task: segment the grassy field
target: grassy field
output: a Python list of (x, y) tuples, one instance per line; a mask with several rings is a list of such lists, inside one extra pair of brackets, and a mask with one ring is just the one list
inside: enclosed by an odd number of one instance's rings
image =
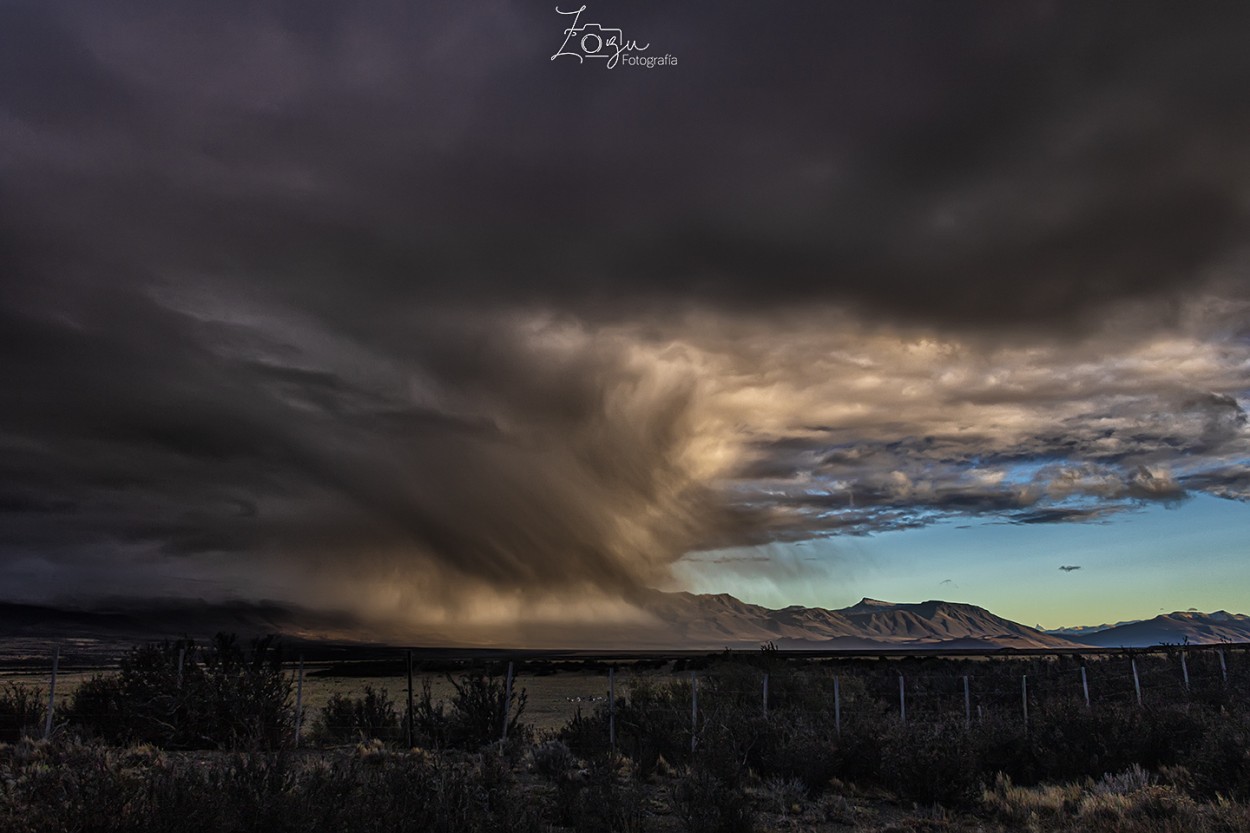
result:
[[(540, 732), (559, 729), (573, 717), (579, 708), (586, 714), (607, 700), (608, 678), (606, 673), (579, 671), (563, 671), (555, 674), (534, 675), (516, 674), (514, 684), (517, 690), (524, 689), (528, 699), (523, 719)], [(361, 697), (366, 686), (384, 690), (401, 712), (406, 702), (407, 680), (404, 674), (383, 676), (325, 675), (336, 667), (330, 664), (310, 664), (305, 667), (303, 687), (303, 702), (306, 719), (311, 722), (334, 694), (350, 697)], [(77, 687), (93, 676), (113, 672), (113, 668), (67, 669), (58, 672), (56, 688), (57, 712), (69, 704)], [(414, 674), (414, 696), (418, 696), (427, 682), (435, 700), (448, 701), (454, 692), (446, 673), (420, 672)], [(24, 668), (0, 671), (0, 686), (12, 682), (39, 688), (46, 694), (51, 679), (48, 671)], [(666, 671), (631, 671), (626, 668), (616, 674), (617, 693), (620, 697), (628, 693), (635, 679), (644, 676), (654, 680), (667, 680), (673, 675)], [(294, 682), (297, 678), (297, 671), (292, 667), (287, 673)]]

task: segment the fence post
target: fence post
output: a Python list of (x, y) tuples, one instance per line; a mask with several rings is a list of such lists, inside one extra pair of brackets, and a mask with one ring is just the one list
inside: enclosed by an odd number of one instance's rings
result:
[(1084, 699), (1087, 710), (1091, 709), (1091, 706), (1086, 667), (1083, 664), (1080, 669)]
[(835, 719), (835, 731), (839, 737), (841, 734), (841, 712), (840, 689), (840, 682), (839, 677), (835, 676), (834, 681)]
[(1028, 727), (1028, 698), (1027, 675), (1022, 675), (1021, 679), (1022, 683), (1021, 694), (1022, 692), (1022, 707), (1023, 719), (1026, 731)]
[(297, 679), (295, 713), (294, 740), (295, 748), (299, 747), (301, 735), (303, 714), (302, 707), (302, 685), (304, 673), (304, 658), (301, 653), (299, 660)]
[(1222, 647), (1216, 650), (1218, 650), (1223, 685), (1227, 685), (1228, 681), (1228, 676), (1224, 649)]
[(55, 648), (50, 681), (49, 698), (43, 738), (46, 739), (50, 738), (52, 731), (55, 700), (55, 692), (59, 662), (59, 645)]
[(971, 709), (970, 686), (969, 676), (965, 675), (963, 678), (963, 687), (965, 707), (965, 723), (967, 729), (971, 724)]
[(906, 722), (906, 711), (905, 688), (905, 678), (901, 673), (899, 676), (899, 690), (900, 714), (901, 722), (905, 724)]
[(512, 689), (513, 675), (513, 661), (508, 662), (504, 697), (503, 722), (501, 736), (501, 743), (507, 739), (507, 731), (510, 713), (510, 705)]
[(762, 695), (762, 703), (763, 713), (766, 718), (768, 713), (769, 687), (769, 675), (766, 671), (763, 678)]
[(177, 688), (181, 689), (183, 685), (184, 673), (184, 664), (186, 653), (186, 649), (185, 645), (180, 648), (177, 669)]
[(1140, 708), (1142, 705), (1142, 695), (1140, 681), (1137, 666), (1134, 658), (1131, 658), (1131, 665), (1133, 676), (1137, 702)]
[(691, 674), (691, 751), (692, 757), (695, 752), (697, 743), (698, 689), (696, 672), (692, 671)]
[(616, 712), (614, 678), (614, 666), (609, 668), (609, 722), (610, 748), (614, 754), (616, 750), (616, 729), (615, 722)]
[(1181, 663), (1184, 685), (1186, 692), (1188, 693), (1190, 689), (1190, 680), (1187, 665), (1186, 653), (1182, 651), (1181, 656)]
[(407, 697), (407, 744), (410, 750), (415, 746), (414, 708), (413, 669), (412, 651), (408, 648), (406, 655)]

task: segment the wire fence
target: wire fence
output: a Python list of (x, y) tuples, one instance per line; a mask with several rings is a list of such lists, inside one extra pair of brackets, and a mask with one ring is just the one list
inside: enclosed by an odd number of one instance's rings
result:
[[(1111, 653), (992, 657), (806, 657), (778, 652), (734, 653), (662, 660), (602, 659), (557, 663), (542, 659), (494, 660), (471, 659), (435, 673), (401, 652), (364, 677), (334, 677), (343, 664), (314, 668), (299, 660), (282, 667), (293, 696), (288, 717), (297, 746), (313, 727), (334, 736), (373, 733), (412, 743), (415, 707), (453, 699), (455, 675), (483, 675), (504, 681), (497, 724), (501, 741), (515, 722), (519, 695), (524, 691), (525, 716), (541, 730), (557, 731), (581, 720), (583, 730), (600, 732), (603, 743), (613, 746), (629, 721), (686, 727), (692, 751), (711, 720), (758, 710), (759, 716), (831, 721), (836, 733), (852, 722), (894, 720), (904, 724), (962, 722), (969, 727), (987, 720), (1018, 721), (1025, 729), (1036, 715), (1055, 710), (1195, 706), (1244, 711), (1250, 703), (1250, 645), (1172, 647)], [(333, 719), (345, 712), (327, 709), (329, 698), (354, 700), (367, 688), (381, 694), (381, 727)], [(69, 696), (57, 688), (59, 679), (82, 677), (82, 669), (60, 667), (59, 650), (49, 661), (43, 735), (49, 735)], [(184, 663), (190, 662), (185, 648), (177, 654), (177, 685), (181, 685)], [(78, 708), (77, 718), (107, 717)], [(326, 695), (327, 681), (334, 681), (334, 691)], [(39, 679), (27, 669), (26, 680)]]

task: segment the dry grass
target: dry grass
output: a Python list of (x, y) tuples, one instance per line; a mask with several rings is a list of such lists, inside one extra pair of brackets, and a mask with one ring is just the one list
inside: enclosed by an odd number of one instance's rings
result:
[(1173, 784), (1160, 784), (1156, 776), (1136, 767), (1122, 773), (1107, 775), (1098, 782), (1088, 781), (1082, 785), (1047, 785), (1035, 787), (1018, 787), (1001, 775), (983, 794), (982, 806), (987, 816), (1005, 828), (1040, 833), (1191, 833), (1250, 831), (1250, 812), (1246, 805), (1221, 799), (1212, 802), (1200, 803)]
[[(574, 761), (569, 768), (540, 774), (533, 755), (455, 754), (390, 749), (377, 742), (332, 751), (274, 754), (170, 753), (146, 745), (122, 749), (67, 742), (28, 741), (0, 747), (0, 829), (25, 833), (67, 830), (197, 830), (210, 833), (249, 829), (284, 830), (352, 832), (369, 830), (534, 831), (622, 830), (626, 833), (678, 833), (689, 830), (724, 830), (674, 803), (687, 770), (638, 780), (624, 758), (603, 762)], [(1198, 802), (1175, 784), (1185, 773), (1154, 774), (1135, 769), (1079, 784), (1021, 787), (1002, 776), (985, 790), (978, 805), (961, 812), (913, 805), (838, 783), (814, 797), (793, 780), (748, 778), (737, 789), (745, 799), (749, 825), (733, 828), (761, 833), (789, 831), (884, 833), (1231, 833), (1250, 830), (1250, 811), (1245, 804), (1223, 800)], [(377, 807), (390, 816), (376, 819)]]

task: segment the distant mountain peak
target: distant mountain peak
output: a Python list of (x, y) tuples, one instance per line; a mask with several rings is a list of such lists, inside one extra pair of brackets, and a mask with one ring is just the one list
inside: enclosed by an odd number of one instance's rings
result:
[(1250, 642), (1250, 617), (1221, 610), (1211, 613), (1188, 610), (1160, 614), (1148, 620), (1134, 621), (1096, 629), (1066, 629), (1065, 636), (1082, 644), (1100, 647), (1144, 647), (1173, 644), (1210, 644), (1222, 642), (1239, 643)]

